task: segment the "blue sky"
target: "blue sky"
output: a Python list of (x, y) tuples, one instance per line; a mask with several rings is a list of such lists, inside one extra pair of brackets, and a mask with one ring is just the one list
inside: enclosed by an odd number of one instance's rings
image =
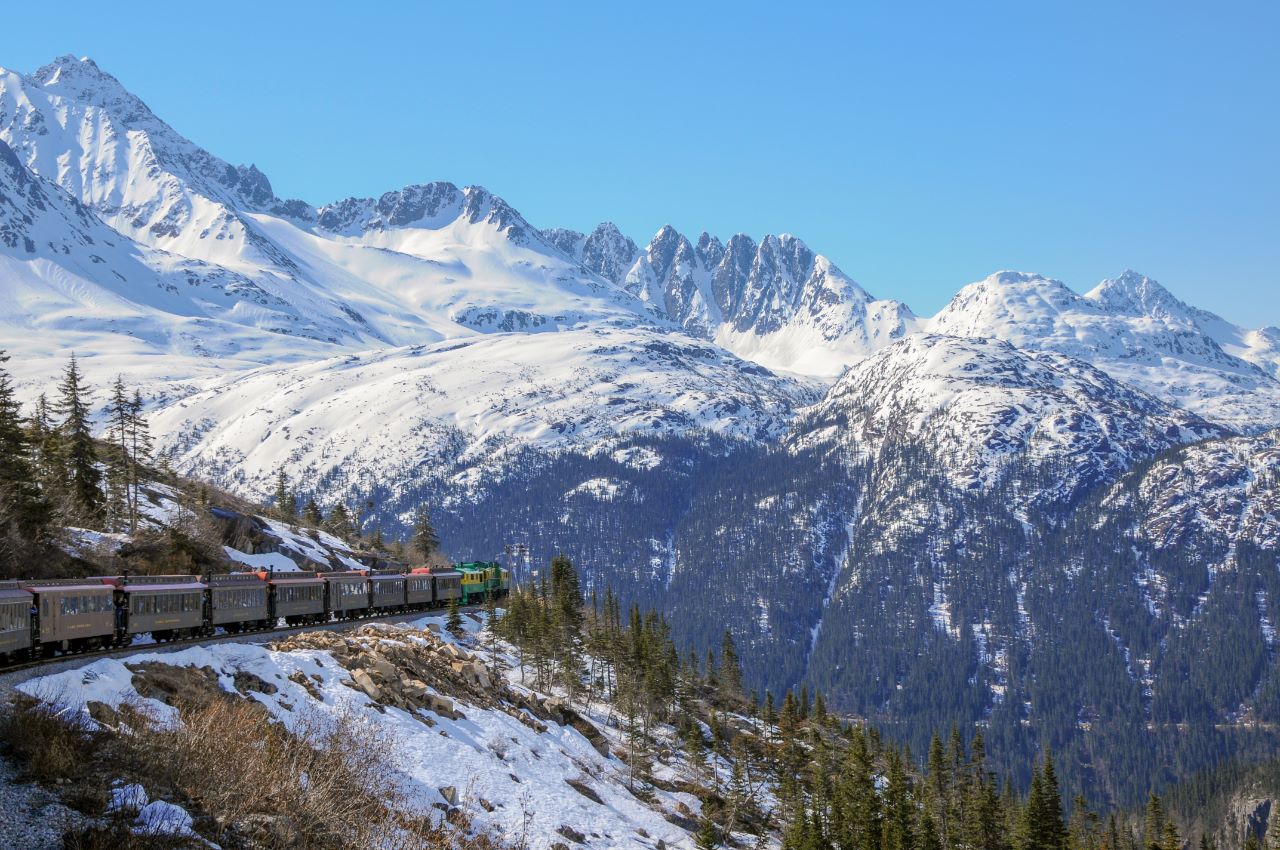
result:
[(260, 2), (205, 5), (63, 3), (57, 16), (35, 3), (8, 4), (0, 37), (0, 65), (29, 72), (58, 54), (90, 55), (186, 136), (232, 162), (256, 162), (281, 194), (321, 203), (436, 179), (488, 186), (537, 224), (587, 229), (608, 218), (641, 243), (668, 221), (687, 234), (792, 232), (832, 259), (875, 295), (902, 298), (921, 314), (935, 312), (960, 285), (1007, 267), (1060, 277), (1080, 292), (1130, 266), (1158, 279), (1181, 297), (1250, 326), (1280, 323), (1280, 3), (1064, 2), (693, 4), (289, 4)]

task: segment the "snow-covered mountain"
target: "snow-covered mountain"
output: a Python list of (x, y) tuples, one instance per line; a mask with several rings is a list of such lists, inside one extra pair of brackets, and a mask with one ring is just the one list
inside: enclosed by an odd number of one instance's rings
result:
[(714, 340), (730, 351), (774, 369), (831, 378), (851, 364), (919, 327), (920, 321), (901, 302), (874, 299), (832, 263), (792, 235), (765, 236), (758, 244), (746, 234), (736, 234), (726, 244), (704, 231), (695, 244), (668, 225), (660, 229), (643, 251), (606, 221), (588, 235), (561, 229), (546, 231), (544, 237), (586, 269), (617, 283), (693, 335)]
[(165, 434), (179, 467), (200, 469), (242, 489), (264, 493), (281, 467), (304, 479), (347, 470), (340, 492), (347, 493), (371, 481), (392, 482), (403, 489), (444, 474), (460, 473), (459, 487), (468, 489), (478, 468), (498, 474), (511, 452), (525, 446), (547, 451), (589, 451), (619, 434), (686, 435), (708, 432), (738, 439), (771, 442), (783, 435), (796, 409), (814, 400), (812, 389), (736, 358), (711, 344), (649, 330), (597, 328), (550, 334), (497, 333), (429, 345), (345, 355), (301, 366), (260, 370), (187, 397), (155, 414), (155, 427)]
[(1081, 487), (1113, 479), (1138, 461), (1170, 448), (1226, 432), (1197, 416), (1124, 385), (1087, 363), (1058, 354), (1025, 352), (1002, 340), (918, 334), (898, 342), (856, 365), (819, 402), (801, 413), (791, 439), (795, 448), (826, 447), (842, 453), (850, 463), (862, 463), (884, 451), (888, 445), (910, 442), (924, 446), (939, 461), (936, 471), (949, 477), (955, 487), (970, 490), (992, 490), (1012, 462), (1050, 463), (1064, 471), (1058, 484), (1067, 497)]
[(1276, 329), (1247, 332), (1210, 313), (1187, 306), (1154, 281), (1130, 271), (1116, 279), (1105, 281), (1085, 295), (1078, 295), (1059, 281), (1032, 274), (1003, 271), (963, 288), (942, 311), (930, 320), (927, 328), (933, 333), (1006, 340), (1019, 348), (1057, 352), (1091, 363), (1115, 378), (1213, 420), (1238, 428), (1255, 429), (1280, 421), (1280, 361), (1276, 357)]

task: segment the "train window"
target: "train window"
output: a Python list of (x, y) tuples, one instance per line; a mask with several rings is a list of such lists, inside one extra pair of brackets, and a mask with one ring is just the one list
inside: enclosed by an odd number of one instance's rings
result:
[(0, 632), (21, 631), (29, 627), (27, 604), (11, 604), (0, 606)]
[[(60, 615), (67, 616), (102, 613), (111, 611), (113, 606), (109, 594), (94, 594), (93, 595), (63, 596), (58, 597)], [(46, 615), (47, 613), (47, 600), (46, 602)]]
[(288, 602), (297, 602), (314, 601), (320, 598), (322, 587), (321, 585), (309, 585), (298, 587), (291, 587), (283, 586), (279, 588), (279, 597), (281, 601)]
[(337, 584), (340, 589), (340, 597), (344, 598), (349, 597), (363, 596), (365, 593), (365, 587), (363, 583), (349, 582), (339, 582)]
[(244, 588), (218, 591), (216, 598), (217, 608), (253, 608), (263, 606), (265, 602), (264, 595), (266, 591), (262, 588)]

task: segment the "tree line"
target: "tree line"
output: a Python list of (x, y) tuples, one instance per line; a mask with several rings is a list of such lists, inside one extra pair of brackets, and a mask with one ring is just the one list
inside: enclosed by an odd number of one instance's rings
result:
[[(1025, 794), (992, 767), (980, 724), (968, 739), (953, 725), (947, 742), (935, 731), (922, 760), (872, 725), (831, 712), (824, 696), (801, 687), (787, 690), (781, 700), (746, 693), (733, 633), (725, 630), (718, 653), (680, 655), (663, 614), (631, 605), (625, 615), (611, 588), (585, 599), (574, 564), (561, 554), (535, 581), (514, 589), (492, 631), (512, 645), (522, 681), (563, 695), (569, 707), (600, 708), (624, 739), (628, 784), (641, 797), (657, 786), (673, 787), (654, 770), (662, 753), (680, 750), (685, 776), (678, 788), (695, 793), (702, 802), (701, 813), (687, 824), (702, 848), (742, 846), (744, 834), (763, 847), (780, 837), (783, 850), (1186, 850), (1216, 850), (1217, 839), (1204, 827), (1195, 838), (1183, 834), (1159, 797), (1151, 793), (1144, 811), (1095, 811), (1081, 795), (1064, 802), (1057, 763), (1048, 748), (1027, 770), (1031, 778)], [(1245, 830), (1230, 847), (1264, 850), (1266, 838)]]
[(17, 399), (13, 377), (3, 366), (10, 358), (0, 350), (0, 562), (9, 572), (31, 558), (58, 528), (70, 526), (99, 531), (137, 532), (141, 513), (140, 484), (153, 450), (140, 390), (127, 388), (121, 376), (109, 388), (105, 406), (105, 439), (95, 439), (92, 409), (96, 392), (87, 383), (73, 353), (51, 395), (42, 391), (27, 414)]

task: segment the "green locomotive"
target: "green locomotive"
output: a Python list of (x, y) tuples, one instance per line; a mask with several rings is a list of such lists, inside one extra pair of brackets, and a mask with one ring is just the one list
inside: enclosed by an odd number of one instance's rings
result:
[(484, 600), (487, 594), (492, 594), (498, 598), (506, 595), (510, 588), (510, 574), (497, 562), (466, 562), (454, 564), (454, 569), (462, 574), (462, 592), (461, 603), (472, 604)]

